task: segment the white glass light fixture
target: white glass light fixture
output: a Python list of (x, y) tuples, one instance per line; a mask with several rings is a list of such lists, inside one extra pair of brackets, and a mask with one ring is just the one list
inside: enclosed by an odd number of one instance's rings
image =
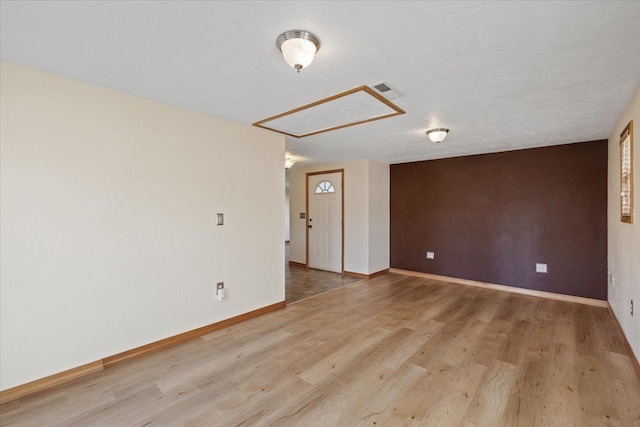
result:
[(292, 159), (288, 157), (285, 160), (285, 169), (290, 169), (296, 162)]
[(449, 129), (443, 128), (434, 128), (436, 129), (431, 129), (426, 132), (426, 133), (432, 142), (438, 143), (442, 142), (446, 137), (449, 131)]
[(320, 47), (320, 42), (318, 38), (310, 32), (301, 30), (291, 30), (283, 33), (278, 37), (276, 43), (283, 55), (286, 62), (292, 67), (296, 69), (298, 73), (312, 62), (316, 53)]

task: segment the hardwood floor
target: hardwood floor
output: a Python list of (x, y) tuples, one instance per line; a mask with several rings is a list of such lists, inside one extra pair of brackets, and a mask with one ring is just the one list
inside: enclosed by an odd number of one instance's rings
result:
[(317, 270), (296, 266), (285, 266), (285, 296), (287, 304), (298, 301), (362, 280), (362, 279), (347, 276), (337, 273)]
[(294, 265), (288, 265), (289, 255), (289, 243), (285, 244), (285, 298), (287, 303), (291, 303), (297, 301), (344, 286), (351, 283), (357, 282), (362, 279), (347, 276), (337, 273), (312, 269)]
[(608, 309), (389, 274), (346, 286), (291, 305), (286, 308), (141, 359), (106, 370), (75, 384), (1, 406), (1, 426), (158, 426), (175, 425), (196, 426), (259, 425), (344, 426), (640, 426), (640, 385)]

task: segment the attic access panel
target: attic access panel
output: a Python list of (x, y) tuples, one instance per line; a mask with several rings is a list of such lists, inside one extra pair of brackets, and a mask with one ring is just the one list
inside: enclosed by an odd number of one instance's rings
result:
[(404, 114), (403, 110), (365, 85), (338, 94), (297, 108), (252, 124), (255, 126), (298, 138), (301, 138), (347, 127)]

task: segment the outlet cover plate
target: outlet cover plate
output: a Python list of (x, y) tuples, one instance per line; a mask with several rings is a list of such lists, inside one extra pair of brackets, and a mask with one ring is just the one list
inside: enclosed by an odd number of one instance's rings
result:
[(540, 263), (536, 263), (536, 272), (539, 273), (547, 273), (547, 264)]

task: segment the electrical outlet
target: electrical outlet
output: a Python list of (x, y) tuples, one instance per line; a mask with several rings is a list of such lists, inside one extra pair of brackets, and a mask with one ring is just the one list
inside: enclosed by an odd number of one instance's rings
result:
[(613, 274), (609, 274), (609, 284), (613, 287), (615, 287), (615, 279)]
[(547, 264), (540, 263), (536, 263), (536, 272), (539, 273), (547, 273)]
[(435, 259), (435, 253), (433, 252), (428, 251), (426, 255), (426, 258), (429, 259)]
[(216, 285), (216, 298), (218, 302), (220, 302), (224, 300), (224, 282), (218, 282)]

